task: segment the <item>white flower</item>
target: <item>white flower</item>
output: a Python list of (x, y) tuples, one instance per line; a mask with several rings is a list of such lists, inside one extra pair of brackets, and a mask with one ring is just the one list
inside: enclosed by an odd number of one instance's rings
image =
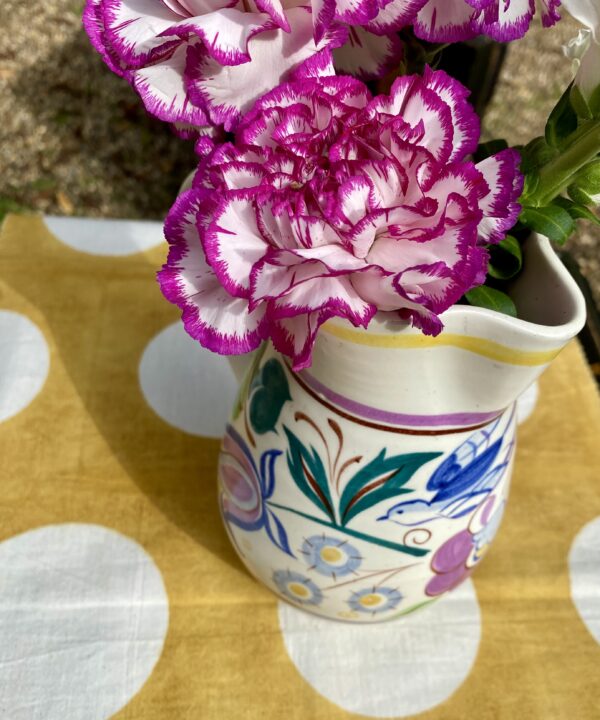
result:
[(600, 85), (600, 0), (563, 0), (562, 5), (574, 18), (584, 25), (585, 29), (580, 30), (577, 37), (572, 39), (564, 49), (565, 55), (573, 60), (574, 70), (576, 74), (575, 83), (586, 100), (589, 100)]

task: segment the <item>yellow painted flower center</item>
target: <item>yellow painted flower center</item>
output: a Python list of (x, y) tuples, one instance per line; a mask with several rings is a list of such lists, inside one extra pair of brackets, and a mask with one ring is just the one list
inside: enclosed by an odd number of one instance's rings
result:
[(320, 549), (320, 556), (323, 561), (327, 563), (337, 563), (341, 561), (344, 557), (342, 552), (336, 547), (327, 546)]
[(370, 608), (379, 605), (383, 600), (382, 596), (378, 594), (372, 593), (364, 596), (360, 598), (359, 603), (364, 607)]
[(293, 582), (288, 584), (288, 589), (290, 593), (300, 598), (306, 598), (310, 596), (310, 591), (307, 587), (300, 583)]

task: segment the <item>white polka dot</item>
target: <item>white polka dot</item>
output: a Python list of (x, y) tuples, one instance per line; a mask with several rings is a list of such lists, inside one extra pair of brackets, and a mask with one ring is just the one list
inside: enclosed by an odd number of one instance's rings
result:
[(537, 404), (539, 393), (539, 383), (536, 381), (527, 388), (517, 400), (517, 421), (519, 425), (525, 422), (533, 412)]
[(363, 625), (337, 623), (310, 615), (284, 603), (279, 604), (279, 620), (288, 654), (305, 680), (318, 692), (347, 711), (379, 718), (400, 717), (425, 711), (446, 700), (463, 682), (468, 675), (475, 660), (480, 639), (481, 624), (479, 607), (473, 584), (468, 580), (449, 595), (414, 613), (387, 623)]
[(49, 369), (49, 350), (45, 339), (38, 327), (26, 317), (16, 312), (0, 310), (0, 421), (10, 418), (26, 407), (35, 397), (44, 385)]
[(573, 541), (569, 555), (569, 562), (571, 593), (575, 605), (584, 623), (596, 641), (600, 644), (600, 516), (586, 525), (577, 535)]
[(44, 527), (21, 534), (0, 544), (0, 704), (2, 717), (12, 720), (105, 720), (127, 704), (147, 680), (161, 653), (168, 625), (168, 602), (161, 576), (153, 561), (137, 543), (107, 528), (84, 524), (64, 524)]
[(131, 255), (157, 246), (164, 242), (163, 226), (161, 222), (141, 221), (113, 220), (45, 216), (44, 220), (50, 232), (62, 242), (75, 250), (95, 255), (108, 256), (122, 256)]
[(237, 383), (226, 357), (214, 354), (188, 336), (181, 323), (177, 322), (162, 331), (152, 339), (144, 351), (139, 368), (139, 377), (142, 390), (147, 402), (162, 419), (179, 429), (195, 435), (214, 437), (221, 437), (226, 423), (232, 410), (237, 390)]

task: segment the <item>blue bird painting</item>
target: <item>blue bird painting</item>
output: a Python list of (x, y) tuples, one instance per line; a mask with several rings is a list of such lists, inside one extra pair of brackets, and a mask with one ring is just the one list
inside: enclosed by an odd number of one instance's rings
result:
[[(474, 433), (441, 463), (428, 481), (426, 488), (433, 495), (427, 500), (404, 501), (393, 506), (379, 520), (388, 520), (403, 526), (410, 527), (426, 524), (439, 518), (456, 519), (473, 512), (480, 504), (497, 486), (508, 466), (512, 453), (514, 442), (509, 443), (501, 459), (499, 458), (505, 435), (492, 442), (492, 437), (500, 422), (499, 419), (490, 426)], [(512, 416), (507, 426), (511, 424)]]

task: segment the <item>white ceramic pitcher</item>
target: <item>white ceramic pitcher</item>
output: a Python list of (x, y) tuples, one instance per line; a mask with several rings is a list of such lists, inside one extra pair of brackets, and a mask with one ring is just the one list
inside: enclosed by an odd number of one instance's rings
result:
[(471, 573), (496, 533), (506, 504), (515, 451), (515, 401), (585, 323), (585, 303), (580, 291), (544, 237), (532, 236), (525, 245), (524, 269), (511, 291), (520, 319), (469, 306), (454, 306), (443, 315), (444, 332), (434, 339), (406, 325), (377, 316), (365, 331), (342, 321), (330, 321), (320, 329), (310, 370), (293, 373), (288, 361), (268, 345), (255, 354), (242, 382), (239, 397), (223, 442), (219, 465), (221, 507), (226, 528), (240, 557), (252, 574), (286, 601), (322, 616), (357, 622), (385, 621), (415, 610), (455, 587)]

